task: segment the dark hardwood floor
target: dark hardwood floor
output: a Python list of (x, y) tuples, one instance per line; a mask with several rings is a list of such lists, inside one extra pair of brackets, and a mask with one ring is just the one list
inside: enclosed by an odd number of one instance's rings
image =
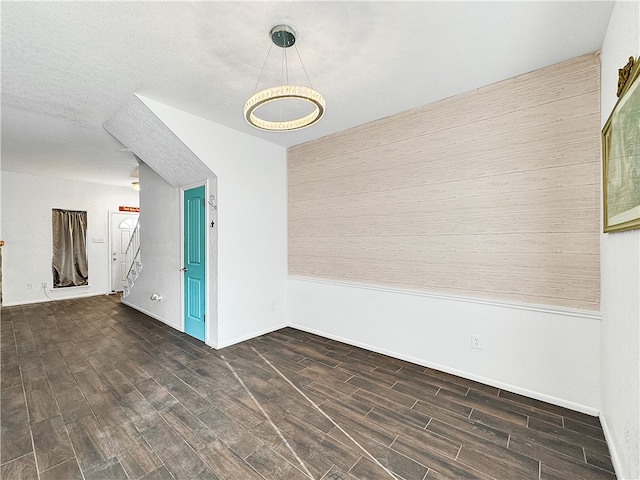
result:
[(82, 299), (3, 308), (1, 322), (1, 411), (2, 431), (0, 461), (2, 479), (72, 480), (143, 479), (301, 480), (306, 479), (442, 479), (446, 478), (515, 479), (615, 479), (600, 423), (596, 418), (289, 328), (217, 351), (119, 303), (116, 295)]

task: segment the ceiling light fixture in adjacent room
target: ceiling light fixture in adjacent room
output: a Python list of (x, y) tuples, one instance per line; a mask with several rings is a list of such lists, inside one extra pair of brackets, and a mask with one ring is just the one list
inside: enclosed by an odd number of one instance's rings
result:
[[(244, 108), (244, 117), (250, 125), (262, 130), (280, 132), (296, 130), (307, 127), (317, 122), (323, 116), (326, 106), (325, 101), (321, 94), (313, 89), (300, 55), (297, 49), (294, 45), (296, 38), (292, 28), (287, 25), (277, 25), (271, 29), (270, 34), (273, 44), (283, 49), (282, 72), (283, 77), (282, 84), (261, 90), (253, 94), (246, 102)], [(261, 107), (273, 102), (283, 102), (287, 100), (297, 100), (310, 104), (313, 109), (310, 113), (288, 119), (271, 120), (259, 117), (255, 112)], [(289, 72), (286, 50), (293, 45), (306, 76), (309, 87), (289, 84), (288, 76)], [(270, 48), (264, 63), (256, 84), (256, 90), (260, 79), (272, 48)]]
[(134, 190), (139, 191), (140, 189), (140, 185), (138, 181), (135, 181), (131, 183)]

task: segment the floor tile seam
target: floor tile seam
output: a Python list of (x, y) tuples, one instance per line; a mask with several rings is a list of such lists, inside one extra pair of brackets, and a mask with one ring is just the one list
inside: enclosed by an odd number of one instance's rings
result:
[[(595, 429), (602, 431), (602, 426), (598, 427), (585, 422), (579, 419), (570, 417), (571, 416), (562, 415), (563, 421), (563, 426), (565, 421), (566, 420), (570, 420), (569, 421), (578, 423), (581, 425)], [(593, 416), (588, 416), (588, 417), (593, 419), (597, 419), (600, 424), (599, 419), (600, 418)], [(581, 413), (579, 412), (574, 412), (577, 413)], [(583, 415), (587, 416), (586, 414)]]
[[(187, 440), (160, 414), (160, 417), (166, 426), (167, 426), (186, 444), (188, 448), (192, 450), (200, 460), (209, 470), (213, 472), (206, 461), (202, 457), (197, 450), (193, 448)], [(144, 433), (140, 431), (138, 427), (134, 423), (133, 426), (140, 435), (145, 443), (154, 454), (161, 464), (166, 467), (170, 474), (173, 476), (169, 467), (164, 461), (160, 454), (164, 450), (171, 448), (171, 446), (165, 448), (158, 451), (150, 445)], [(215, 437), (219, 439), (219, 437), (214, 433)]]
[[(573, 434), (581, 437), (581, 442), (588, 440), (595, 441), (602, 447), (606, 446), (608, 451), (608, 445), (604, 439), (598, 438), (579, 432), (569, 429), (561, 428), (561, 432), (568, 432), (569, 435)], [(555, 433), (557, 432), (550, 433), (539, 429), (535, 427), (528, 426), (526, 427), (534, 431), (547, 434), (552, 435), (558, 439), (568, 443), (573, 443), (576, 441), (571, 439), (567, 438), (567, 433)], [(552, 427), (556, 427), (554, 425), (549, 423), (542, 420), (536, 419), (536, 420), (541, 422)], [(581, 444), (579, 445), (584, 447), (587, 445)]]
[[(432, 416), (419, 411), (419, 410), (412, 408), (419, 402), (418, 398), (411, 407), (397, 402), (396, 401), (378, 394), (369, 390), (361, 388), (357, 388), (359, 389), (350, 395), (354, 397), (361, 391), (367, 392), (368, 394), (394, 404), (390, 406), (388, 405), (384, 405), (383, 402), (377, 403), (374, 401), (373, 403), (378, 406), (383, 408), (390, 409), (407, 410), (430, 417)], [(364, 396), (361, 393), (360, 396)]]
[[(78, 467), (78, 468), (81, 473), (83, 480), (85, 477), (84, 473), (83, 471), (79, 464), (77, 452), (73, 443), (70, 436), (67, 423), (64, 422), (64, 418), (62, 421), (65, 431), (69, 445), (70, 445), (74, 455), (73, 459)], [(57, 404), (57, 399), (54, 393), (54, 398)], [(58, 403), (58, 407), (60, 411), (59, 405)], [(68, 461), (70, 459), (68, 459), (64, 461)], [(64, 463), (63, 461), (59, 464)], [(61, 419), (62, 417), (63, 419), (62, 415), (61, 413)]]
[[(382, 390), (391, 390), (392, 388), (398, 382), (397, 380), (391, 385), (386, 384), (388, 383), (377, 379), (369, 377), (366, 373), (361, 372), (354, 374), (346, 381), (348, 382), (354, 378), (356, 378), (367, 383), (373, 384)], [(353, 372), (348, 372), (351, 373)]]
[[(247, 467), (258, 475), (261, 479), (266, 480), (271, 480), (266, 477), (260, 472), (252, 465), (238, 455), (238, 456), (241, 460)], [(234, 454), (236, 452), (231, 449), (225, 443), (225, 447), (230, 449)], [(250, 452), (252, 453), (246, 456), (248, 457), (252, 454), (256, 452), (254, 451), (255, 452)], [(217, 474), (214, 470), (214, 474), (216, 474), (217, 476)], [(221, 478), (220, 480), (225, 480)]]
[[(142, 431), (140, 431), (140, 428), (132, 419), (131, 424), (135, 430), (139, 433), (141, 438), (153, 453), (161, 464), (155, 469), (160, 468), (160, 466), (164, 466), (171, 475), (173, 476), (170, 469), (158, 453), (155, 448), (153, 448)], [(172, 427), (161, 414), (160, 417), (169, 427)], [(185, 443), (189, 443), (177, 432), (176, 433)], [(155, 411), (155, 406), (154, 408), (152, 404), (152, 407)], [(156, 412), (159, 413), (157, 409)]]
[[(377, 443), (385, 447), (389, 448), (396, 439), (398, 435), (387, 445), (378, 441), (367, 433), (356, 429), (356, 435), (359, 435), (365, 437), (369, 440)], [(343, 427), (341, 426), (349, 422), (340, 421), (336, 422), (337, 424), (335, 427), (346, 435), (350, 439), (352, 443), (356, 443), (352, 440), (352, 436), (346, 433), (345, 429), (347, 426)], [(370, 422), (381, 428), (385, 427), (369, 417), (368, 419)], [(349, 448), (353, 448), (353, 446), (350, 446), (338, 439), (334, 439), (336, 440)], [(347, 419), (352, 422), (357, 421), (354, 419)], [(392, 433), (388, 433), (390, 435), (395, 435)]]
[[(453, 410), (449, 410), (449, 408), (442, 405), (438, 405), (438, 403), (427, 402), (424, 398), (420, 399), (420, 397), (414, 406), (421, 404), (425, 405), (429, 407), (437, 408), (439, 410), (444, 410), (444, 413), (448, 415), (452, 415), (456, 418), (466, 420), (473, 420), (466, 416)], [(416, 408), (411, 407), (411, 409), (421, 413), (424, 415), (431, 416), (439, 420), (436, 415), (428, 415)], [(469, 412), (470, 416), (472, 412)]]
[(458, 449), (458, 450), (454, 459), (454, 461), (457, 461), (461, 451), (462, 451), (462, 449), (463, 445), (461, 444), (459, 448)]
[[(530, 439), (523, 439), (517, 435), (513, 435), (514, 438), (520, 442), (525, 443), (533, 443), (537, 448), (541, 448), (545, 450), (551, 452), (547, 454), (558, 457), (562, 460), (581, 465), (583, 464), (597, 468), (603, 471), (608, 471), (595, 465), (591, 464), (587, 462), (585, 456), (585, 461), (581, 463), (581, 460), (566, 454), (560, 451), (552, 449), (545, 445), (534, 440)], [(527, 454), (522, 454), (542, 463), (549, 463), (542, 460)], [(511, 451), (516, 451), (509, 447), (508, 447)], [(580, 447), (584, 451), (584, 447)]]
[(241, 378), (226, 359), (222, 357), (230, 370), (236, 379), (250, 396), (253, 401), (278, 435), (284, 442), (287, 447), (298, 461), (304, 470), (304, 474), (308, 476), (313, 480), (313, 476), (306, 465), (300, 458), (284, 436), (284, 435), (258, 401)]
[[(217, 437), (217, 434), (206, 424), (192, 411), (187, 408), (183, 403), (178, 401), (178, 403), (190, 413), (194, 417), (196, 421), (200, 423), (202, 427), (200, 427), (210, 432)], [(168, 411), (171, 405), (158, 410), (154, 408), (162, 417), (162, 411)], [(178, 421), (183, 425), (189, 429), (191, 429), (191, 427), (182, 421), (180, 418), (176, 417), (177, 421)], [(186, 439), (176, 431), (182, 438), (186, 441)], [(216, 406), (212, 404), (214, 407)], [(200, 412), (203, 413), (205, 412)]]
[[(368, 437), (372, 441), (378, 443), (379, 445), (383, 445), (384, 448), (388, 448), (390, 450), (394, 453), (403, 457), (423, 467), (428, 470), (430, 468), (419, 460), (412, 457), (395, 449), (391, 445), (387, 446), (382, 444), (376, 440)], [(404, 478), (400, 474), (392, 470), (391, 466), (386, 467), (400, 478)], [(389, 463), (388, 461), (385, 463)], [(394, 441), (395, 443), (395, 438)]]
[[(31, 416), (25, 388), (22, 367), (19, 366), (21, 381), (22, 390), (27, 417), (27, 426), (29, 430), (32, 451), (28, 453), (33, 453), (34, 461), (38, 480), (40, 479), (40, 470), (38, 466), (38, 462), (36, 453), (35, 444), (32, 427), (31, 426)], [(13, 331), (14, 337), (14, 341), (17, 342), (15, 335), (15, 330)]]
[[(564, 417), (556, 413), (550, 412), (525, 404), (503, 397), (497, 396), (504, 404), (506, 409), (514, 413), (529, 417), (532, 417), (536, 419), (541, 421), (545, 421), (545, 423), (549, 423), (539, 417), (536, 412), (540, 412), (542, 416), (549, 415), (557, 417), (562, 421), (562, 425), (564, 429)], [(526, 410), (532, 409), (535, 411), (526, 414), (514, 411), (509, 409), (509, 405), (518, 406)]]
[[(444, 452), (429, 448), (423, 447), (428, 451), (436, 455), (442, 456), (444, 458), (448, 460), (456, 461), (463, 446), (463, 442), (454, 442), (459, 445), (455, 457), (451, 457)], [(401, 437), (398, 434), (396, 438), (388, 448), (392, 449), (394, 452), (399, 453), (410, 458), (413, 460), (417, 461), (408, 455), (401, 452), (395, 448), (393, 448), (393, 444)], [(429, 432), (434, 435), (444, 440), (449, 442), (453, 442), (452, 440), (442, 436), (434, 432)], [(374, 438), (370, 440), (376, 441)], [(430, 467), (423, 465), (428, 468)]]
[[(449, 429), (455, 432), (460, 432), (464, 435), (468, 435), (474, 438), (472, 440), (480, 444), (487, 443), (493, 445), (503, 446), (497, 438), (495, 442), (489, 438), (477, 435), (471, 431), (452, 425), (443, 420), (433, 417), (437, 421), (444, 425)], [(426, 428), (430, 433), (437, 434), (450, 441), (458, 443), (458, 441), (454, 439), (438, 433), (433, 431)], [(484, 425), (494, 430), (497, 430), (503, 434), (508, 435), (508, 433), (491, 426)], [(463, 445), (466, 442), (462, 442)]]
[[(305, 477), (310, 478), (310, 480), (315, 480), (315, 478), (312, 474), (308, 474), (303, 471), (297, 466), (291, 462), (279, 453), (269, 446), (265, 444), (264, 447), (269, 449), (274, 455), (276, 455), (282, 459), (287, 464), (294, 468), (299, 472)], [(251, 456), (255, 451), (252, 454), (247, 456), (247, 458)]]
[(438, 384), (442, 382), (433, 382), (427, 379), (416, 378), (407, 376), (397, 375), (398, 379), (396, 382), (396, 384), (404, 385), (411, 388), (418, 389), (423, 389), (427, 390), (431, 389), (435, 389), (434, 395), (445, 387)]
[(349, 469), (348, 468), (347, 472), (350, 472), (358, 463), (362, 458), (366, 458), (361, 454), (359, 455), (355, 455), (356, 457), (356, 459)]
[(541, 480), (542, 480), (542, 463), (544, 462), (540, 461), (539, 466), (538, 479)]
[[(611, 475), (611, 474), (615, 475), (615, 472), (607, 470), (596, 465), (587, 462), (583, 465), (589, 468), (591, 468), (603, 473), (603, 474), (607, 474)], [(540, 463), (544, 463), (548, 464), (548, 462), (542, 462)]]
[[(488, 406), (490, 408), (481, 408), (483, 407), (488, 407), (484, 404), (476, 405), (465, 404), (452, 401), (454, 403), (461, 406), (466, 407), (471, 409), (471, 411), (468, 418), (472, 421), (471, 416), (473, 412), (477, 411), (483, 414), (492, 416), (501, 420), (508, 423), (525, 428), (529, 428), (529, 416), (521, 413), (506, 409), (502, 409), (495, 407)], [(501, 412), (505, 411), (510, 414), (520, 417), (524, 420), (526, 420), (525, 425), (521, 425), (506, 418), (498, 416), (492, 410), (497, 409)], [(440, 407), (446, 410), (449, 410), (445, 407)]]
[(327, 474), (335, 467), (335, 468), (339, 468), (337, 465), (333, 464), (332, 463), (331, 467), (322, 474), (319, 477), (320, 480), (324, 480)]
[[(340, 378), (329, 373), (318, 372), (308, 367), (306, 367), (299, 371), (294, 373), (305, 376), (305, 370), (309, 369), (310, 372), (314, 372), (322, 378), (328, 377), (333, 380), (337, 382), (348, 384), (351, 379), (355, 377), (355, 375), (351, 375), (348, 379), (344, 380)], [(306, 377), (315, 382), (321, 383), (319, 379), (315, 379), (312, 377)], [(329, 385), (324, 385), (327, 386)]]
[(17, 457), (11, 459), (0, 464), (0, 467), (7, 465), (15, 461), (23, 458), (29, 455), (33, 454), (35, 458), (35, 454), (34, 451), (30, 451), (26, 453)]
[[(151, 402), (143, 392), (138, 388), (138, 384), (149, 379), (153, 380), (159, 387), (166, 391), (166, 393), (183, 406), (186, 408), (188, 408), (181, 402), (168, 390), (162, 385), (157, 382), (153, 377), (149, 377), (148, 379), (144, 379), (137, 383), (133, 384), (135, 389), (152, 407), (155, 411), (159, 413), (159, 410)], [(162, 407), (165, 408), (167, 407)]]
[[(55, 468), (68, 461), (73, 460), (78, 464), (76, 455), (74, 450), (74, 457), (72, 457), (66, 458), (61, 461), (55, 465), (52, 466), (44, 470), (38, 471), (43, 474)], [(79, 469), (82, 474), (82, 471), (79, 467)]]
[(602, 442), (606, 442), (604, 435), (603, 430), (593, 426), (586, 424), (580, 424), (591, 429), (598, 431), (601, 435), (599, 435), (595, 432), (591, 432), (589, 433), (577, 430), (571, 427), (567, 427), (563, 418), (563, 425), (565, 430), (589, 437), (596, 440), (600, 440)]
[[(132, 420), (131, 425), (136, 431), (140, 436), (142, 440), (149, 449), (154, 454), (160, 465), (154, 468), (154, 470), (163, 466), (169, 470), (162, 458), (161, 459), (155, 449), (151, 447), (143, 433), (139, 431), (138, 428)], [(111, 450), (112, 456), (111, 458), (116, 458), (127, 476), (127, 478), (131, 479), (124, 465), (123, 460), (122, 453), (114, 446), (109, 437), (105, 438), (105, 439), (109, 444)], [(120, 426), (118, 425), (103, 430), (106, 434), (108, 430), (112, 430)], [(151, 472), (147, 472), (141, 476), (144, 476)], [(89, 470), (95, 469), (95, 465)]]
[[(458, 459), (456, 461), (462, 465), (466, 467), (471, 468), (487, 476), (495, 478), (492, 473), (485, 472), (477, 469), (477, 468), (462, 461)], [(514, 466), (509, 464), (508, 460), (502, 460), (491, 455), (492, 462), (496, 462), (502, 464), (504, 467), (511, 468)], [(540, 478), (541, 467), (543, 462), (537, 459), (528, 456), (524, 454), (520, 454), (538, 463), (537, 471), (538, 469), (538, 474), (537, 478)], [(520, 468), (521, 472), (526, 474), (525, 468), (527, 468), (522, 464)], [(464, 446), (463, 444), (459, 453), (461, 453)], [(479, 454), (486, 456), (482, 453)]]
[[(553, 404), (549, 404), (550, 409), (541, 408), (535, 405), (519, 401), (515, 399), (505, 397), (499, 395), (499, 399), (500, 398), (506, 401), (515, 403), (530, 408), (540, 411), (546, 414), (554, 415), (560, 417), (564, 419), (566, 417), (579, 422), (584, 423), (579, 420), (567, 416), (559, 413), (557, 414), (557, 409), (569, 410), (559, 406)], [(500, 393), (513, 393), (501, 388)], [(525, 397), (526, 399), (531, 400), (536, 400), (536, 399)], [(545, 402), (538, 401), (537, 402), (543, 403)], [(585, 425), (591, 426), (590, 425), (585, 423)], [(550, 411), (555, 409), (556, 411)], [(573, 413), (579, 413), (578, 411)], [(585, 414), (583, 415), (590, 416)]]
[[(211, 432), (218, 438), (219, 438), (216, 432), (203, 422), (198, 416), (208, 410), (198, 413), (192, 410), (186, 405), (174, 396), (167, 389), (167, 391), (177, 402), (180, 405), (198, 420), (199, 422), (203, 424), (205, 428)], [(173, 405), (166, 406), (159, 410), (152, 405), (152, 406), (160, 416), (176, 433), (181, 438), (187, 443), (187, 441), (170, 423), (162, 416), (161, 412), (169, 409)], [(217, 409), (228, 418), (239, 425), (244, 426), (232, 418), (225, 412), (217, 407), (207, 399), (206, 399), (212, 407)], [(182, 422), (178, 419), (183, 425), (188, 426)], [(196, 450), (192, 448), (194, 451)]]
[(594, 467), (598, 469), (602, 470), (608, 473), (615, 475), (614, 467), (612, 466), (611, 465), (611, 469), (605, 468), (595, 464), (591, 463), (587, 461), (586, 464), (587, 466)]
[[(424, 425), (416, 423), (414, 421), (402, 418), (396, 418), (397, 422), (401, 423), (407, 427), (412, 428), (419, 430), (426, 430), (429, 425), (434, 417), (415, 410), (408, 409), (414, 412), (422, 415), (428, 418), (428, 419)], [(367, 413), (364, 417), (377, 424), (384, 428), (384, 425), (380, 425), (380, 423), (375, 421), (369, 414), (375, 411), (378, 409), (376, 413), (380, 413), (381, 415), (385, 415), (385, 411), (390, 412), (393, 414), (395, 413), (390, 407), (381, 405), (375, 405), (370, 412)]]
[(252, 347), (256, 354), (275, 371), (301, 395), (323, 415), (328, 419), (344, 434), (353, 442), (375, 462), (385, 470), (391, 477), (395, 478), (395, 476), (361, 445), (350, 435), (331, 417), (321, 409), (305, 394), (286, 377), (267, 359), (263, 356), (256, 349)]

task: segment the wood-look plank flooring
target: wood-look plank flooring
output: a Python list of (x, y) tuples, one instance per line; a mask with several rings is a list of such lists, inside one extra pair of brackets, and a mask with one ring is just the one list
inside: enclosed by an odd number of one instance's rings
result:
[(2, 308), (1, 326), (1, 435), (0, 470), (2, 479), (74, 480), (139, 479), (149, 480), (212, 479), (230, 480), (363, 479), (610, 479), (615, 477), (599, 419), (478, 383), (289, 328), (217, 351), (194, 339), (121, 304), (117, 295)]

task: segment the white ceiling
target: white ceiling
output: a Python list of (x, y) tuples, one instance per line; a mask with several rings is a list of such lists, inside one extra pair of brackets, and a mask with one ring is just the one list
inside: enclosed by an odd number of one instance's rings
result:
[[(284, 146), (298, 144), (600, 49), (612, 11), (613, 2), (578, 1), (502, 2), (303, 2), (1, 2), (2, 53), (2, 170), (57, 176), (127, 186), (136, 167), (135, 158), (103, 129), (101, 125), (136, 93)], [(271, 43), (268, 33), (273, 25), (285, 22), (296, 28), (298, 50), (314, 87), (324, 95), (327, 105), (325, 117), (317, 124), (301, 131), (285, 133), (260, 132), (247, 125), (241, 112), (245, 101), (254, 89)], [(274, 46), (258, 88), (280, 82), (281, 50)], [(290, 61), (290, 83), (307, 84), (297, 62)]]

